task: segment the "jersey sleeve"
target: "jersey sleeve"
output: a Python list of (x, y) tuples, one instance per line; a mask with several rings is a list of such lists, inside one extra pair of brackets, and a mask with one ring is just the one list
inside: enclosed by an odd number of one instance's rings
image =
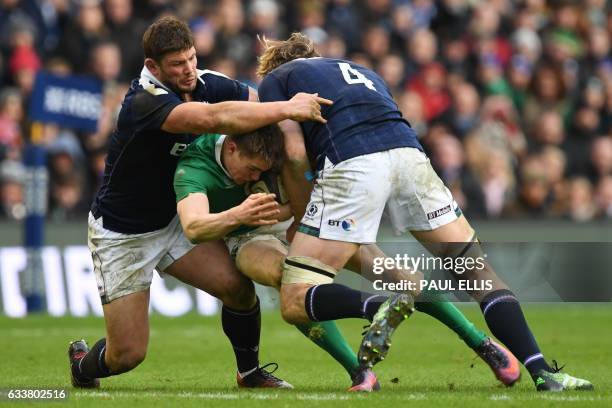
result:
[(200, 193), (207, 194), (207, 193), (211, 186), (210, 180), (213, 176), (205, 169), (197, 166), (198, 158), (192, 158), (184, 157), (179, 160), (175, 173), (173, 184), (177, 203), (192, 193)]
[(267, 75), (261, 83), (258, 89), (258, 94), (260, 102), (266, 102), (285, 101), (290, 99), (288, 95), (287, 91), (281, 80), (275, 76), (273, 73)]
[(204, 70), (200, 77), (206, 85), (207, 95), (206, 101), (210, 103), (215, 103), (234, 100), (235, 101), (248, 101), (249, 95), (248, 86), (238, 81), (231, 79), (220, 73), (214, 71)]
[(177, 106), (183, 102), (175, 95), (162, 91), (162, 93), (155, 94), (143, 89), (139, 91), (134, 95), (131, 106), (131, 112), (130, 119), (132, 127), (137, 131), (148, 130), (153, 130), (160, 129), (170, 112)]

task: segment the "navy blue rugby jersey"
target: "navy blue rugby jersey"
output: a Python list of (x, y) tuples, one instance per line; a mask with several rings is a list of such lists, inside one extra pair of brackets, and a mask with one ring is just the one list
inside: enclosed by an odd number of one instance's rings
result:
[(403, 147), (412, 147), (423, 150), (414, 131), (403, 117), (392, 97), (383, 79), (373, 71), (349, 61), (317, 57), (298, 59), (281, 65), (265, 77), (258, 90), (259, 99), (263, 102), (288, 100), (300, 92), (315, 93), (334, 102), (333, 106), (323, 106), (321, 115), (328, 121), (327, 125), (312, 121), (300, 123), (304, 135), (306, 147), (311, 160), (316, 160), (317, 169), (322, 169), (326, 156), (333, 164), (358, 156)]
[[(122, 104), (116, 128), (110, 141), (102, 185), (95, 198), (91, 208), (92, 213), (97, 220), (102, 215), (103, 226), (113, 231), (124, 233), (142, 233), (157, 230), (167, 226), (176, 214), (176, 202), (173, 187), (173, 178), (179, 157), (189, 144), (196, 139), (198, 135), (188, 134), (174, 134), (163, 131), (161, 127), (173, 108), (184, 102), (179, 95), (160, 83), (145, 67), (140, 77), (132, 82)], [(198, 70), (198, 79), (196, 87), (192, 94), (194, 101), (214, 103), (230, 100), (248, 100), (249, 93), (247, 86), (215, 72)]]

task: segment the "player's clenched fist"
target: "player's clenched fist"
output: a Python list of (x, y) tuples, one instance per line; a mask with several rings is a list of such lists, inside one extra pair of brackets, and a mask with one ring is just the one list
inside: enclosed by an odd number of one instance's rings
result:
[(316, 94), (302, 93), (298, 93), (289, 101), (291, 111), (289, 112), (291, 120), (300, 121), (314, 120), (323, 123), (327, 123), (326, 119), (323, 118), (321, 114), (321, 105), (332, 105), (333, 101), (320, 97)]
[(278, 202), (275, 201), (275, 194), (260, 193), (249, 195), (243, 203), (236, 207), (236, 215), (241, 224), (251, 226), (271, 225), (277, 223), (280, 212), (280, 208)]

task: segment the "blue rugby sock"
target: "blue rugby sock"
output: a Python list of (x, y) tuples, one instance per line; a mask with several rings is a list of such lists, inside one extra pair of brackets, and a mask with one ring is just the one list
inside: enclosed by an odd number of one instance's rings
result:
[(96, 378), (104, 378), (113, 375), (107, 366), (105, 361), (106, 339), (102, 338), (91, 348), (84, 357), (82, 357), (78, 363), (73, 365), (72, 369), (77, 378), (85, 378), (89, 380)]
[(332, 283), (330, 284), (322, 284), (313, 286), (308, 289), (305, 299), (305, 309), (311, 321), (324, 321), (341, 319), (346, 318), (364, 318), (371, 320), (381, 304), (388, 298), (380, 295), (371, 295), (367, 293), (355, 290), (343, 285)]
[(533, 377), (537, 371), (542, 370), (553, 371), (546, 362), (532, 333), (528, 326), (519, 303), (514, 294), (508, 290), (497, 290), (487, 295), (480, 304), (483, 314), (489, 328), (495, 337), (499, 339), (523, 364)]
[(239, 311), (231, 309), (224, 305), (222, 308), (222, 326), (224, 332), (231, 342), (237, 363), (238, 372), (243, 373), (250, 371), (259, 366), (258, 354), (261, 328), (261, 313), (260, 311), (259, 298), (256, 304), (250, 311)]

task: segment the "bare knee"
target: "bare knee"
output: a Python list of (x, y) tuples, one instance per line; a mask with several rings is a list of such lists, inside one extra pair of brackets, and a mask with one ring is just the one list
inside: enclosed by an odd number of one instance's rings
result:
[(302, 324), (310, 322), (310, 320), (305, 309), (305, 295), (309, 287), (302, 285), (290, 284), (282, 286), (280, 291), (281, 305), (281, 315), (286, 322), (290, 324)]
[(255, 292), (253, 282), (244, 276), (238, 273), (223, 277), (224, 281), (222, 287), (223, 291), (217, 295), (224, 305), (233, 309), (240, 310), (249, 310), (255, 305)]
[(293, 302), (287, 301), (281, 301), (281, 314), (283, 319), (288, 323), (293, 325), (297, 324), (304, 323), (302, 313), (300, 313), (299, 306)]
[(112, 348), (109, 351), (107, 347), (106, 360), (105, 358), (108, 367), (113, 374), (117, 374), (129, 371), (138, 366), (146, 358), (146, 346), (131, 345), (128, 345), (117, 348)]

